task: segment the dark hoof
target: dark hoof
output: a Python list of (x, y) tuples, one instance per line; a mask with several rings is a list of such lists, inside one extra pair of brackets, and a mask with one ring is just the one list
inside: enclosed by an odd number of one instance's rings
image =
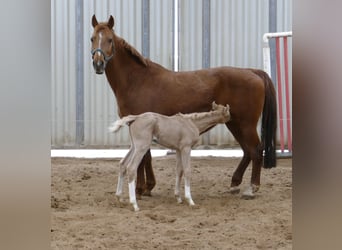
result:
[(143, 196), (152, 196), (151, 191), (152, 190), (146, 190), (143, 192)]
[(237, 186), (233, 186), (235, 187), (230, 187), (229, 193), (230, 192), (232, 194), (239, 194), (240, 192), (240, 188)]

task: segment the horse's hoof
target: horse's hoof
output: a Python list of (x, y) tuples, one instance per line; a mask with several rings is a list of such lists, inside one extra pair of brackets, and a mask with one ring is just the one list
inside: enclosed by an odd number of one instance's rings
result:
[(230, 192), (232, 194), (238, 194), (240, 192), (240, 188), (237, 186), (233, 186), (235, 187), (230, 187), (229, 193)]
[(260, 186), (258, 185), (252, 184), (252, 189), (254, 194), (255, 193), (259, 190)]
[(152, 190), (145, 190), (142, 195), (145, 196), (152, 196), (151, 191)]

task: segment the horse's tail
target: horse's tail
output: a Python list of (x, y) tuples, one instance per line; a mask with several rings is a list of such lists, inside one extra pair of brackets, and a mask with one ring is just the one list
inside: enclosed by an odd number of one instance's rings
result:
[(261, 139), (264, 151), (264, 165), (263, 163), (264, 168), (271, 168), (276, 166), (276, 140), (277, 118), (277, 105), (276, 94), (274, 86), (271, 79), (265, 71), (258, 70), (253, 71), (258, 75), (264, 80), (265, 88), (265, 95), (264, 106), (262, 116), (261, 135)]
[(133, 122), (137, 117), (138, 116), (130, 115), (128, 116), (126, 116), (121, 119), (120, 119), (116, 121), (108, 128), (110, 133), (111, 132), (114, 133), (120, 130), (121, 128), (122, 127), (127, 124)]

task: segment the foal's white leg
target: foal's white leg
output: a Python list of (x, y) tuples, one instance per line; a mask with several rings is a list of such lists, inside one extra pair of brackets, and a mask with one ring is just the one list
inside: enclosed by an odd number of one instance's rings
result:
[(183, 170), (181, 160), (181, 155), (179, 150), (177, 150), (176, 153), (176, 174), (175, 191), (175, 196), (178, 204), (182, 203), (181, 195), (180, 194), (180, 187), (181, 179), (183, 174)]
[(190, 186), (191, 171), (190, 160), (190, 156), (191, 148), (184, 148), (181, 153), (182, 165), (184, 170), (184, 174), (185, 194), (185, 198), (188, 202), (190, 206), (194, 206), (195, 204), (193, 200), (192, 201)]
[(116, 192), (117, 200), (118, 198), (119, 202), (123, 202), (122, 198), (123, 188), (123, 184), (124, 178), (126, 174), (127, 165), (132, 155), (133, 150), (134, 150), (132, 146), (129, 151), (124, 158), (120, 161), (119, 166), (120, 167), (119, 171), (117, 187)]
[(185, 178), (185, 198), (188, 202), (190, 206), (194, 206), (195, 204), (193, 200), (192, 201), (190, 186), (190, 178), (186, 177)]
[[(139, 211), (139, 208), (136, 199), (136, 194), (135, 190), (136, 186), (135, 182), (137, 174), (137, 169), (143, 157), (146, 153), (148, 151), (149, 147), (150, 144), (146, 143), (144, 143), (139, 145), (135, 145), (134, 152), (129, 162), (127, 167), (129, 187), (129, 195), (130, 203), (133, 205), (134, 211)], [(134, 141), (132, 141), (133, 145)]]
[(133, 206), (135, 212), (139, 211), (139, 208), (137, 204), (136, 198), (136, 194), (135, 190), (136, 186), (135, 184), (135, 180), (133, 180), (133, 181), (129, 183), (129, 196), (130, 202)]

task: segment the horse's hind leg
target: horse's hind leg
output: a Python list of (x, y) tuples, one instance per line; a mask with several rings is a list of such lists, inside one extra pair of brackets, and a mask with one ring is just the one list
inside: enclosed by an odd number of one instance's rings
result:
[(232, 177), (230, 191), (232, 194), (236, 194), (240, 192), (240, 190), (239, 186), (242, 182), (243, 176), (251, 160), (251, 158), (248, 150), (245, 146), (243, 138), (243, 135), (239, 125), (234, 124), (230, 123), (226, 123), (226, 125), (232, 133), (237, 141), (238, 141), (243, 151), (243, 156), (238, 166), (234, 172)]
[(252, 170), (250, 186), (243, 192), (243, 198), (249, 199), (250, 198), (254, 198), (255, 193), (259, 190), (260, 185), (261, 169), (263, 156), (262, 155), (263, 151), (262, 146), (260, 143), (256, 130), (255, 133), (254, 133), (249, 136), (251, 143), (250, 149), (250, 153), (252, 161)]
[(256, 126), (249, 125), (251, 126), (245, 126), (241, 129), (239, 129), (240, 133), (235, 137), (240, 144), (244, 152), (244, 155), (238, 167), (234, 173), (232, 179), (231, 188), (231, 192), (234, 193), (240, 192), (239, 191), (238, 185), (240, 185), (242, 181), (244, 173), (250, 161), (252, 161), (252, 173), (250, 186), (243, 193), (243, 198), (254, 198), (255, 191), (258, 191), (260, 184), (260, 176), (262, 161), (262, 150), (259, 138), (256, 130)]
[(237, 168), (234, 172), (232, 177), (230, 191), (232, 194), (236, 194), (240, 192), (240, 190), (239, 185), (241, 184), (243, 177), (244, 174), (251, 160), (251, 159), (248, 152), (244, 150), (243, 149), (244, 154)]

